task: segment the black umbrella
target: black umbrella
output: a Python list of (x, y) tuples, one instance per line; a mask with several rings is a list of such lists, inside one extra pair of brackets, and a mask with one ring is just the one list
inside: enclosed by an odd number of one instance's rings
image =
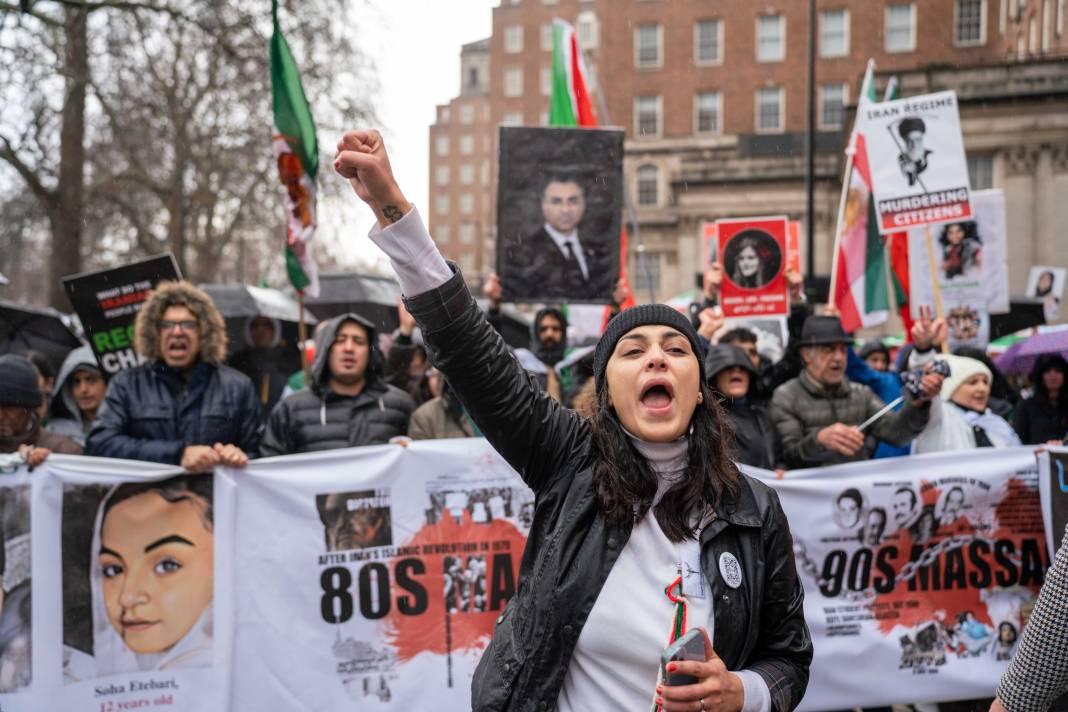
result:
[(319, 277), (320, 283), (320, 293), (318, 297), (305, 297), (305, 306), (320, 319), (328, 319), (343, 313), (355, 313), (371, 321), (381, 333), (390, 333), (399, 326), (396, 302), (401, 293), (399, 284), (392, 278), (351, 273), (321, 273)]
[[(226, 322), (231, 354), (246, 348), (246, 323), (251, 317), (262, 316), (279, 320), (284, 347), (299, 359), (297, 347), (299, 340), (298, 330), (299, 308), (297, 301), (279, 290), (240, 284), (203, 284), (199, 287), (210, 296)], [(305, 323), (310, 327), (317, 323), (317, 318), (306, 309), (304, 315)]]
[(71, 350), (82, 344), (64, 321), (64, 315), (59, 311), (49, 308), (31, 307), (0, 299), (0, 353), (24, 353), (31, 350), (37, 351), (45, 355), (58, 371), (63, 360)]

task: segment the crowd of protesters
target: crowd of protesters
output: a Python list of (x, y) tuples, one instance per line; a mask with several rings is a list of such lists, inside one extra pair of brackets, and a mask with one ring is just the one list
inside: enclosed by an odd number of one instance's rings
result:
[[(430, 363), (416, 322), (398, 300), (398, 329), (382, 336), (367, 318), (350, 312), (317, 325), (308, 383), (291, 350), (281, 349), (279, 322), (263, 317), (248, 319), (244, 348), (228, 348), (225, 324), (208, 295), (186, 282), (161, 284), (138, 315), (134, 342), (145, 363), (106, 380), (88, 345), (71, 351), (58, 370), (39, 353), (0, 356), (0, 452), (21, 452), (34, 467), (51, 451), (154, 461), (204, 473), (217, 464), (241, 467), (251, 458), (385, 443), (398, 440), (470, 437), (482, 435), (443, 375)], [(705, 275), (703, 296), (689, 311), (704, 354), (705, 378), (733, 426), (733, 450), (737, 462), (785, 474), (792, 469), (935, 451), (1063, 442), (1068, 436), (1068, 362), (1058, 353), (1040, 355), (1029, 375), (1014, 388), (986, 354), (973, 348), (945, 354), (946, 324), (924, 311), (912, 327), (908, 344), (896, 353), (877, 338), (858, 347), (831, 308), (813, 309), (805, 300), (798, 274), (787, 274), (791, 299), (787, 346), (760, 329), (723, 319), (717, 303), (723, 269), (714, 264)], [(593, 413), (592, 346), (569, 344), (567, 306), (549, 305), (535, 311), (528, 346), (512, 353), (541, 390), (583, 416)], [(500, 328), (500, 280), (491, 274), (484, 285), (489, 323)], [(613, 298), (621, 302), (626, 295), (621, 284)], [(931, 367), (943, 362), (948, 376)]]

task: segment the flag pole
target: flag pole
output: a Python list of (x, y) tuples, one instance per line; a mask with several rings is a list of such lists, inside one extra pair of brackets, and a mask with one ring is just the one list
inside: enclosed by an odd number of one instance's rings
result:
[[(930, 225), (928, 222), (924, 227), (925, 231), (925, 239), (928, 257), (929, 267), (932, 285), (932, 293), (934, 301), (936, 319), (944, 319), (944, 314), (940, 284), (938, 279), (935, 253)], [(942, 353), (948, 353), (948, 345), (946, 341), (942, 341), (941, 348)]]
[(300, 343), (300, 352), (302, 368), (304, 376), (305, 387), (310, 387), (311, 383), (310, 368), (307, 357), (306, 340), (307, 342), (307, 331), (305, 321), (305, 314), (304, 295), (303, 290), (297, 290), (297, 294), (299, 310), (298, 329), (298, 339)]
[[(854, 124), (846, 151), (847, 157), (836, 221), (835, 234), (831, 258), (831, 274), (828, 295), (828, 303), (834, 305), (838, 275), (838, 258), (846, 206), (856, 147), (856, 126), (857, 118), (854, 116)], [(858, 111), (867, 95), (875, 64), (873, 59), (869, 59), (858, 100)]]

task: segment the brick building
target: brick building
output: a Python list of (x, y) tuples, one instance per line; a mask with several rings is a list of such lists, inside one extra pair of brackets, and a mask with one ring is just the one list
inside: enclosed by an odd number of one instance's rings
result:
[[(445, 253), (458, 258), (474, 281), (493, 268), (495, 126), (502, 124), (545, 125), (550, 102), (551, 20), (559, 16), (573, 23), (593, 76), (599, 121), (626, 129), (625, 175), (646, 260), (641, 274), (631, 255), (632, 282), (644, 300), (650, 296), (643, 274), (648, 274), (657, 300), (692, 287), (700, 266), (700, 222), (724, 217), (774, 213), (804, 220), (804, 145), (806, 121), (807, 2), (789, 0), (707, 2), (700, 0), (505, 0), (493, 10), (493, 35), (477, 49), (488, 65), (489, 81), (479, 99), (489, 111), (473, 155), (480, 161), (478, 191), (454, 180), (447, 184), (437, 181), (439, 166), (462, 167), (464, 158), (431, 151), (431, 195), (436, 196), (430, 220), (432, 232), (446, 226)], [(959, 90), (973, 187), (1003, 187), (1008, 191), (1009, 227), (1029, 248), (1013, 253), (1011, 289), (1022, 292), (1028, 259), (1067, 253), (1066, 238), (1052, 229), (1068, 217), (1053, 195), (1068, 195), (1064, 156), (1068, 148), (1068, 48), (1064, 0), (817, 0), (815, 232), (817, 273), (827, 274), (842, 170), (842, 148), (867, 58), (876, 60), (880, 90), (890, 75), (900, 76), (904, 96), (948, 87)], [(466, 80), (460, 97), (440, 109), (431, 137), (458, 135), (456, 104), (468, 102)], [(474, 243), (457, 244), (453, 236), (466, 223), (478, 233)], [(467, 193), (482, 212), (456, 214)], [(1043, 189), (1027, 193), (1024, 177)]]

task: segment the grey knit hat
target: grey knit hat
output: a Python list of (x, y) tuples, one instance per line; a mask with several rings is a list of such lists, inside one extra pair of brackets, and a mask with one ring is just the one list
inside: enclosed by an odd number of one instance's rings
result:
[(42, 394), (39, 388), (37, 370), (29, 360), (19, 355), (9, 354), (0, 357), (0, 404), (36, 408), (40, 406), (42, 401)]
[(644, 304), (622, 311), (610, 320), (596, 347), (594, 359), (594, 376), (598, 394), (604, 389), (606, 365), (619, 339), (634, 328), (649, 325), (662, 325), (674, 328), (687, 337), (699, 365), (701, 382), (704, 382), (704, 352), (700, 338), (688, 318), (673, 308), (662, 304)]

